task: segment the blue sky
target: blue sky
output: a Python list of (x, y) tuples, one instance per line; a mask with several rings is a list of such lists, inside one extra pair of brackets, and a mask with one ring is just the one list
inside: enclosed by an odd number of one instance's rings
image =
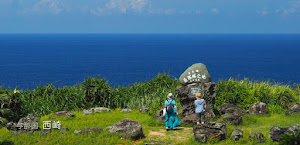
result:
[(0, 33), (300, 33), (300, 0), (0, 0)]

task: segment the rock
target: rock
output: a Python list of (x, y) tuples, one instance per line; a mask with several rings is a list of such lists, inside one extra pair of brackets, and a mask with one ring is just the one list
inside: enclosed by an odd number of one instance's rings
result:
[[(190, 122), (190, 123), (195, 122), (196, 122), (196, 118), (194, 117), (190, 117), (190, 115), (195, 114), (195, 107), (194, 105), (195, 97), (190, 97), (189, 95), (191, 86), (192, 87), (202, 87), (204, 99), (205, 99), (207, 107), (205, 112), (205, 119), (207, 122), (210, 118), (214, 118), (215, 116), (214, 110), (217, 110), (214, 108), (216, 93), (216, 87), (217, 87), (216, 83), (208, 82), (210, 83), (192, 84), (191, 84), (184, 86), (181, 87), (176, 90), (177, 93), (180, 98), (181, 109), (179, 111), (179, 118), (184, 119), (184, 118), (187, 120), (181, 120), (183, 124)], [(195, 120), (190, 120), (190, 119), (194, 119)]]
[(82, 115), (92, 114), (96, 113), (105, 112), (109, 112), (110, 110), (110, 109), (103, 107), (94, 107), (96, 108), (91, 108), (87, 110), (88, 109), (84, 109)]
[(123, 112), (128, 113), (132, 112), (132, 110), (127, 108), (125, 109), (121, 109), (120, 112)]
[(245, 114), (247, 112), (243, 110), (243, 108), (229, 103), (225, 103), (221, 105), (219, 109), (219, 112), (221, 115), (230, 113), (233, 114), (239, 114), (241, 116)]
[(300, 104), (295, 104), (295, 105), (284, 113), (287, 115), (289, 115), (300, 114)]
[(252, 133), (249, 135), (249, 139), (256, 142), (256, 143), (260, 143), (265, 142), (265, 139), (263, 134), (259, 132), (253, 132), (255, 133)]
[(147, 113), (149, 111), (149, 107), (147, 106), (143, 106), (143, 107), (139, 109), (139, 112), (143, 113)]
[(269, 109), (268, 108), (267, 104), (262, 102), (256, 102), (258, 103), (251, 104), (249, 108), (249, 113), (252, 114), (259, 114), (263, 115), (268, 114)]
[(179, 80), (182, 85), (192, 84), (193, 83), (204, 83), (211, 82), (211, 77), (205, 65), (201, 63), (197, 63), (195, 64), (194, 64), (185, 70), (183, 74), (182, 73), (179, 79)]
[(8, 128), (7, 129), (11, 131), (16, 131), (19, 133), (17, 134), (22, 133), (23, 133), (28, 131), (32, 133), (34, 132), (32, 131), (36, 131), (41, 129), (38, 127), (38, 123), (40, 119), (39, 118), (34, 116), (33, 114), (29, 114), (29, 115), (20, 119), (17, 124), (12, 122), (11, 122), (7, 124)]
[(223, 120), (229, 122), (229, 124), (234, 125), (238, 125), (242, 123), (242, 116), (232, 114), (228, 113), (224, 115), (223, 116)]
[(74, 131), (74, 134), (85, 133), (100, 133), (104, 130), (101, 128), (89, 128), (83, 127), (85, 128), (78, 129)]
[(41, 134), (48, 134), (52, 132), (52, 129), (42, 129), (40, 133)]
[(17, 125), (17, 124), (13, 122), (9, 122), (6, 124), (6, 128), (10, 131), (17, 131), (18, 130)]
[(135, 140), (143, 138), (144, 136), (141, 123), (136, 121), (134, 121), (130, 119), (127, 118), (122, 120), (121, 121), (116, 123), (111, 126), (107, 127), (107, 130), (112, 134), (118, 132), (123, 137), (130, 138)]
[(198, 125), (193, 128), (193, 130), (194, 136), (197, 141), (202, 143), (206, 143), (207, 142), (209, 138), (216, 137), (218, 137), (220, 141), (221, 140), (225, 139), (227, 130), (226, 128), (226, 124), (223, 122), (212, 122), (202, 125)]
[(70, 111), (62, 111), (54, 113), (53, 117), (59, 117), (66, 116), (75, 117), (74, 113)]
[(163, 108), (162, 108), (156, 112), (155, 115), (156, 120), (162, 124), (165, 124), (165, 116), (163, 116)]
[(286, 133), (293, 134), (294, 136), (295, 132), (299, 131), (299, 125), (297, 124), (294, 125), (287, 128), (282, 128), (275, 126), (272, 127), (269, 133), (269, 138), (273, 140), (274, 141), (275, 141), (279, 142), (280, 140), (280, 136)]
[(235, 141), (237, 141), (242, 138), (243, 138), (243, 131), (242, 131), (239, 129), (235, 129), (232, 133), (231, 135), (231, 139)]

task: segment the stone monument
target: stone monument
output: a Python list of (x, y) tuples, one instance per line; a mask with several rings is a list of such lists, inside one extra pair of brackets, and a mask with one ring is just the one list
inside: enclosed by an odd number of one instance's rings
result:
[(195, 99), (195, 94), (198, 92), (202, 94), (204, 99), (205, 99), (207, 107), (205, 113), (206, 122), (211, 118), (215, 117), (214, 111), (215, 109), (214, 107), (216, 94), (216, 90), (217, 84), (213, 82), (211, 82), (211, 77), (205, 65), (201, 63), (196, 63), (191, 66), (185, 70), (185, 72), (180, 76), (179, 80), (180, 82), (183, 86), (177, 89), (176, 91), (178, 95), (180, 98), (180, 102), (182, 106), (180, 110), (179, 111), (179, 116), (181, 120), (182, 123), (187, 124), (192, 124), (196, 123), (196, 119), (194, 102), (196, 98)]

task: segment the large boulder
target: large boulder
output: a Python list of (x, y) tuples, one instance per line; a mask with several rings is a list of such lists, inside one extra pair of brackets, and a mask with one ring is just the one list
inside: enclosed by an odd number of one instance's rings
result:
[(289, 127), (285, 128), (282, 128), (275, 126), (272, 127), (269, 133), (269, 138), (273, 140), (274, 141), (275, 141), (279, 142), (280, 140), (280, 136), (286, 133), (293, 134), (294, 136), (295, 132), (299, 131), (299, 126), (300, 125), (296, 124)]
[(223, 120), (227, 122), (232, 125), (238, 125), (242, 123), (242, 116), (241, 116), (237, 114), (232, 114), (228, 113), (224, 115), (223, 116)]
[(193, 130), (194, 136), (197, 141), (202, 143), (206, 143), (210, 138), (216, 137), (220, 140), (221, 140), (225, 139), (227, 130), (226, 128), (226, 124), (223, 122), (212, 122), (202, 125), (198, 125), (193, 128)]
[(243, 131), (239, 129), (235, 129), (231, 134), (231, 138), (233, 141), (237, 141), (242, 138), (243, 138)]
[(295, 105), (284, 113), (287, 115), (289, 115), (300, 114), (300, 104), (295, 104)]
[(240, 116), (245, 114), (247, 112), (245, 111), (244, 111), (242, 107), (237, 106), (230, 103), (226, 103), (222, 104), (219, 108), (219, 112), (221, 115), (230, 113), (233, 114), (239, 114)]
[(183, 74), (182, 73), (179, 79), (179, 80), (182, 85), (192, 84), (193, 83), (204, 83), (211, 82), (211, 77), (205, 65), (201, 63), (197, 63), (195, 64), (194, 64), (185, 70)]
[(179, 111), (179, 115), (182, 122), (183, 120), (183, 124), (188, 123), (196, 122), (196, 118), (192, 115), (195, 114), (195, 107), (194, 103), (195, 99), (195, 96), (189, 94), (191, 93), (191, 88), (195, 88), (196, 87), (200, 88), (203, 95), (206, 102), (207, 107), (205, 110), (205, 115), (206, 123), (210, 118), (214, 118), (215, 116), (214, 110), (215, 110), (214, 106), (215, 102), (216, 92), (216, 87), (217, 87), (216, 83), (209, 82), (207, 83), (195, 84), (191, 84), (184, 86), (181, 87), (176, 90), (177, 93), (180, 98), (181, 109)]
[(82, 115), (92, 114), (96, 113), (105, 112), (109, 112), (110, 110), (110, 109), (103, 107), (94, 107), (96, 108), (84, 109)]
[(53, 116), (54, 117), (61, 117), (66, 116), (75, 117), (74, 113), (70, 111), (61, 111), (59, 112), (55, 112)]
[(255, 133), (251, 133), (249, 136), (249, 138), (252, 142), (253, 141), (257, 143), (260, 143), (265, 142), (265, 138), (263, 134), (259, 132), (253, 132)]
[(268, 105), (266, 103), (260, 102), (256, 102), (258, 103), (251, 104), (249, 108), (249, 114), (257, 114), (264, 115), (268, 114), (269, 108), (268, 110)]
[(144, 137), (144, 136), (141, 123), (136, 121), (134, 121), (130, 119), (127, 118), (122, 120), (121, 121), (116, 123), (111, 126), (107, 127), (107, 130), (111, 133), (121, 133), (119, 134), (123, 137), (130, 138), (136, 140)]
[(229, 122), (229, 124), (234, 125), (238, 125), (242, 123), (242, 118), (245, 113), (246, 115), (246, 111), (243, 110), (242, 107), (237, 106), (229, 103), (225, 103), (221, 105), (219, 109), (219, 113), (223, 116), (223, 120)]

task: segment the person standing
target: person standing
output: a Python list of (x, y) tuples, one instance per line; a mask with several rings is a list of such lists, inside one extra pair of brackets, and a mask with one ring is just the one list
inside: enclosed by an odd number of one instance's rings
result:
[(174, 99), (173, 101), (174, 97), (172, 93), (169, 93), (167, 97), (167, 100), (165, 102), (164, 108), (165, 120), (165, 124), (167, 132), (168, 130), (169, 129), (173, 129), (178, 126), (181, 125), (181, 124), (177, 117), (178, 114), (175, 100)]
[(195, 96), (196, 94), (195, 107), (195, 111), (196, 115), (197, 125), (200, 124), (201, 121), (201, 124), (204, 124), (205, 116), (204, 111), (205, 113), (206, 104), (201, 93), (196, 93)]

